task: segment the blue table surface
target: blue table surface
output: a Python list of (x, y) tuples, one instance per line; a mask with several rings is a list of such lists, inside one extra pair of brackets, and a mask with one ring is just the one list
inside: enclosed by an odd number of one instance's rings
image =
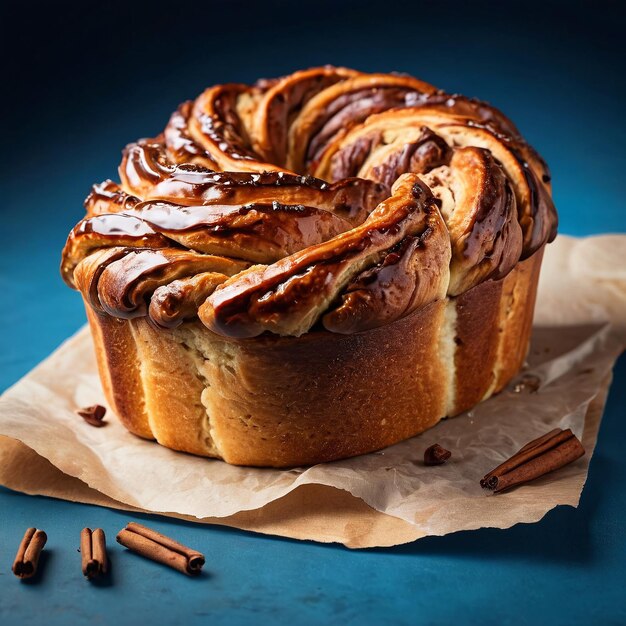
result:
[[(520, 525), (504, 531), (488, 529), (423, 540), (396, 548), (353, 551), (341, 547), (267, 537), (221, 527), (207, 527), (156, 516), (141, 516), (41, 497), (29, 497), (0, 487), (0, 623), (128, 623), (143, 620), (159, 623), (265, 624), (464, 623), (626, 623), (626, 468), (623, 451), (626, 438), (626, 357), (618, 362), (589, 477), (578, 509), (558, 507), (536, 524)], [(214, 82), (280, 74), (296, 67), (329, 62), (373, 70), (402, 69), (445, 88), (483, 97), (506, 111), (551, 165), (562, 232), (575, 235), (626, 231), (623, 194), (625, 172), (623, 106), (604, 47), (578, 50), (579, 32), (563, 29), (560, 46), (552, 46), (540, 25), (531, 46), (519, 39), (508, 42), (506, 32), (493, 32), (488, 39), (462, 37), (459, 24), (453, 34), (461, 40), (463, 53), (442, 53), (433, 33), (420, 34), (420, 55), (411, 53), (411, 24), (398, 20), (392, 29), (379, 29), (376, 15), (359, 15), (356, 29), (377, 39), (373, 50), (355, 36), (351, 47), (344, 39), (321, 35), (324, 49), (296, 45), (299, 34), (287, 34), (281, 42), (258, 41), (258, 58), (251, 64), (250, 51), (222, 41), (214, 65), (206, 52), (165, 76), (147, 62), (142, 75), (118, 72), (114, 98), (102, 89), (78, 94), (69, 85), (67, 98), (58, 88), (28, 124), (6, 130), (11, 137), (28, 132), (29, 143), (17, 142), (11, 163), (2, 172), (2, 228), (0, 232), (0, 391), (15, 382), (85, 321), (79, 297), (63, 285), (58, 274), (59, 253), (68, 230), (81, 216), (81, 202), (91, 183), (114, 175), (120, 147), (133, 138), (157, 133), (176, 103)], [(138, 519), (206, 553), (206, 573), (194, 580), (129, 553), (113, 542), (114, 534), (130, 519)], [(109, 538), (112, 578), (102, 587), (85, 583), (79, 571), (78, 536), (84, 526), (104, 528)], [(19, 583), (9, 569), (23, 530), (31, 524), (45, 529), (49, 537), (40, 578), (31, 584)], [(492, 46), (498, 52), (477, 63)]]

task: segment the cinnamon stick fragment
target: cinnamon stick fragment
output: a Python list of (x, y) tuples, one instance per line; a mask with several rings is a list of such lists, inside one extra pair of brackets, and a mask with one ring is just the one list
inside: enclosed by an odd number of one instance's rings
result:
[(12, 568), (13, 573), (20, 579), (27, 579), (32, 577), (36, 574), (40, 555), (44, 547), (47, 540), (47, 535), (43, 530), (39, 530), (35, 528), (28, 528), (25, 533), (17, 552)]
[(584, 455), (585, 451), (581, 443), (570, 429), (564, 430), (557, 428), (523, 446), (518, 452), (509, 459), (484, 476), (480, 483), (483, 488), (492, 490), (497, 493), (516, 486), (533, 480), (558, 469), (576, 460)]
[(190, 576), (199, 575), (205, 562), (204, 555), (156, 531), (137, 523), (131, 522), (117, 534), (117, 542), (129, 549), (149, 559), (162, 563)]
[(451, 452), (447, 450), (438, 444), (434, 444), (426, 449), (424, 453), (424, 465), (429, 466), (440, 465), (446, 462), (451, 456)]
[(106, 541), (104, 531), (99, 528), (92, 530), (88, 528), (84, 528), (81, 532), (80, 543), (82, 574), (89, 580), (105, 575), (108, 570), (108, 560), (106, 550)]
[(103, 420), (106, 413), (106, 408), (101, 405), (95, 405), (76, 410), (76, 413), (82, 417), (89, 425), (96, 427), (101, 427), (107, 425)]

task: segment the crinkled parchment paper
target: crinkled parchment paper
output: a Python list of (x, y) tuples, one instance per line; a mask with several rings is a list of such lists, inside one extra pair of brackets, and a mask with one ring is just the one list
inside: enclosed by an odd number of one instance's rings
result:
[[(548, 248), (544, 263), (534, 334), (527, 367), (519, 376), (534, 376), (541, 382), (538, 391), (512, 383), (507, 390), (463, 415), (445, 421), (420, 436), (375, 453), (343, 461), (292, 470), (242, 468), (174, 452), (131, 435), (109, 414), (106, 428), (93, 428), (76, 416), (74, 408), (104, 402), (87, 328), (82, 329), (0, 398), (0, 483), (20, 491), (119, 508), (157, 513), (296, 538), (340, 542), (352, 547), (389, 546), (427, 536), (485, 527), (506, 528), (518, 522), (536, 522), (558, 504), (577, 506), (595, 443), (614, 361), (622, 350), (626, 317), (626, 236), (607, 236), (578, 240), (562, 236)], [(482, 476), (530, 440), (555, 427), (571, 428), (583, 441), (587, 453), (582, 459), (529, 485), (495, 496), (487, 493), (478, 486)], [(447, 465), (426, 468), (422, 462), (424, 449), (436, 441), (454, 453)]]

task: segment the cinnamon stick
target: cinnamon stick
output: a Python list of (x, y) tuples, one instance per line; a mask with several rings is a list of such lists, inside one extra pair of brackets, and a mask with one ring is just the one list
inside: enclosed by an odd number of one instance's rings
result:
[(122, 545), (146, 558), (162, 563), (190, 576), (199, 575), (205, 562), (204, 555), (156, 531), (137, 523), (131, 522), (119, 532), (116, 539)]
[(19, 546), (12, 568), (13, 573), (20, 579), (27, 579), (32, 577), (36, 574), (40, 556), (47, 540), (47, 535), (43, 530), (39, 530), (35, 528), (28, 528)]
[(451, 452), (447, 450), (438, 444), (434, 444), (427, 448), (424, 453), (424, 464), (427, 466), (431, 466), (444, 464), (451, 456)]
[(98, 428), (106, 425), (104, 418), (107, 409), (103, 406), (98, 404), (76, 410), (76, 413), (84, 419), (90, 425)]
[(561, 428), (555, 428), (544, 435), (526, 444), (519, 450), (517, 454), (524, 452), (530, 449), (538, 446), (549, 440), (553, 437), (563, 432)]
[(81, 532), (80, 543), (82, 574), (89, 580), (105, 575), (108, 570), (108, 560), (106, 550), (106, 541), (104, 531), (99, 528), (92, 530), (88, 528), (84, 528)]
[(528, 443), (509, 459), (485, 475), (480, 483), (483, 488), (489, 489), (497, 493), (521, 484), (526, 483), (558, 469), (576, 460), (585, 454), (583, 446), (570, 429), (564, 430), (557, 428)]

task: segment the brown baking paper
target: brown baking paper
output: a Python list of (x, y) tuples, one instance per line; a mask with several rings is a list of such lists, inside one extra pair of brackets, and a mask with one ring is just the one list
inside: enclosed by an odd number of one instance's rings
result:
[[(391, 546), (427, 536), (486, 527), (507, 528), (516, 523), (537, 521), (558, 504), (577, 506), (595, 444), (614, 361), (622, 350), (626, 315), (626, 237), (609, 236), (578, 240), (560, 236), (546, 253), (528, 366), (504, 392), (456, 418), (446, 420), (420, 436), (375, 453), (343, 461), (290, 470), (242, 468), (179, 453), (129, 435), (109, 411), (105, 428), (93, 428), (75, 414), (75, 408), (104, 402), (89, 336), (85, 327), (3, 395), (0, 404), (0, 483), (14, 490), (135, 511), (158, 513), (205, 523), (222, 524), (269, 534), (327, 542), (339, 542), (351, 547)], [(529, 485), (495, 496), (480, 489), (479, 478), (530, 440), (556, 427), (571, 428), (582, 440), (587, 452), (582, 459)], [(425, 467), (422, 462), (424, 449), (435, 442), (452, 451), (452, 459), (443, 466)], [(517, 384), (524, 375), (540, 380), (539, 389)]]

